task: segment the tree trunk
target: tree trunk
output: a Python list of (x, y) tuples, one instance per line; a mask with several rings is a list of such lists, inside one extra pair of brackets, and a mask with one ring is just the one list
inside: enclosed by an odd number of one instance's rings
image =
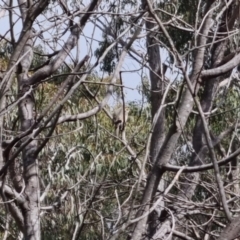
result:
[[(26, 240), (40, 240), (40, 195), (37, 157), (35, 153), (37, 146), (37, 140), (33, 140), (22, 150), (23, 172), (23, 176), (25, 184), (25, 188), (24, 193), (26, 201), (23, 206), (23, 213), (25, 229), (24, 235)], [(35, 119), (34, 113), (35, 111), (35, 103), (33, 93), (29, 93), (24, 99), (20, 101), (19, 106), (19, 112), (21, 127), (21, 131), (24, 132), (30, 129)], [(26, 94), (30, 87), (25, 84), (25, 79), (28, 79), (27, 73), (32, 61), (32, 52), (33, 42), (30, 38), (23, 50), (23, 54), (27, 54), (20, 63), (18, 67), (19, 69), (18, 77), (19, 93), (19, 98)], [(25, 138), (24, 137), (23, 142), (28, 140), (32, 136), (29, 136)]]
[[(141, 204), (142, 206), (138, 212), (138, 217), (149, 212), (150, 207), (150, 203), (154, 198), (159, 183), (165, 171), (160, 167), (168, 163), (172, 155), (176, 145), (179, 137), (185, 125), (191, 111), (193, 107), (193, 99), (189, 89), (186, 89), (184, 93), (181, 101), (177, 110), (178, 114), (174, 117), (176, 118), (172, 126), (171, 126), (163, 144), (159, 152), (156, 160), (149, 175), (147, 185), (144, 192), (143, 197)], [(205, 48), (203, 47), (196, 50), (195, 57), (195, 62), (193, 66), (193, 71), (190, 78), (193, 87), (198, 85), (199, 73), (201, 72), (204, 59)], [(205, 46), (207, 39), (205, 36), (207, 36), (211, 27), (211, 21), (212, 13), (209, 13), (205, 20), (201, 29), (201, 34), (198, 39), (198, 46)], [(147, 216), (139, 220), (135, 228), (132, 236), (132, 240), (137, 240), (141, 239), (142, 235), (145, 231), (148, 217)], [(213, 1), (209, 1), (206, 7), (206, 12), (212, 7)], [(195, 94), (197, 94), (198, 88), (197, 86), (196, 90)]]
[[(150, 74), (151, 90), (151, 96), (150, 101), (152, 108), (152, 120), (153, 120), (161, 106), (162, 97), (165, 89), (166, 84), (164, 79), (165, 75), (166, 67), (162, 63), (160, 55), (160, 49), (158, 45), (156, 40), (151, 32), (150, 32), (153, 27), (157, 25), (152, 22), (152, 19), (147, 19), (146, 24), (146, 28), (149, 32), (147, 36), (147, 43), (148, 61), (150, 69), (149, 76)], [(149, 155), (149, 159), (152, 164), (155, 162), (160, 149), (163, 143), (165, 135), (165, 109), (163, 107), (157, 119), (153, 128), (153, 132), (150, 145)], [(159, 217), (164, 206), (164, 202), (161, 202), (154, 212), (149, 216), (149, 236), (153, 235), (154, 232), (159, 223)], [(158, 187), (159, 192), (164, 190), (164, 181), (162, 180)], [(145, 0), (143, 0), (143, 5), (145, 4)]]

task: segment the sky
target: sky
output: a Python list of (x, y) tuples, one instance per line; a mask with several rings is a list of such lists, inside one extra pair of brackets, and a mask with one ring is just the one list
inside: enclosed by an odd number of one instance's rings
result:
[[(138, 86), (141, 85), (141, 81), (142, 77), (148, 77), (148, 71), (146, 68), (142, 69), (140, 65), (128, 55), (127, 56), (122, 67), (122, 78), (125, 89), (124, 91), (126, 100), (129, 101), (141, 100), (142, 96), (138, 91)], [(102, 33), (99, 29), (89, 22), (85, 27), (79, 41), (79, 48), (80, 60), (90, 51), (92, 56), (91, 59), (91, 64), (95, 63), (96, 59), (94, 56), (94, 51), (99, 47), (99, 43), (102, 39)], [(8, 17), (8, 11), (6, 11), (5, 16), (0, 19), (0, 34), (3, 35), (10, 29)], [(135, 43), (134, 43), (133, 47), (137, 50), (142, 52), (146, 52), (145, 45), (145, 41), (144, 39)], [(21, 21), (19, 19), (14, 27), (14, 31), (16, 39), (18, 38), (22, 27)], [(52, 40), (51, 29), (48, 32), (43, 34), (45, 40)], [(70, 32), (68, 31), (63, 38), (62, 45), (67, 38), (69, 36)], [(53, 15), (59, 12), (59, 13), (63, 10), (55, 8), (52, 13)], [(18, 18), (18, 11), (13, 15), (13, 19), (15, 22)], [(162, 52), (163, 61), (167, 58), (167, 54), (163, 51)], [(76, 47), (72, 52), (73, 57), (77, 55)], [(99, 66), (96, 69), (100, 76), (102, 75)], [(17, 5), (17, 0), (13, 0), (13, 5)], [(57, 45), (55, 49), (59, 49), (61, 46)], [(51, 52), (51, 50), (46, 48), (46, 52)], [(3, 6), (3, 1), (0, 1), (0, 5)], [(36, 43), (41, 42), (39, 38)], [(44, 21), (44, 19), (39, 19), (39, 21)], [(45, 24), (44, 27), (48, 27)], [(39, 28), (36, 25), (35, 28)], [(93, 40), (91, 43), (91, 38)]]

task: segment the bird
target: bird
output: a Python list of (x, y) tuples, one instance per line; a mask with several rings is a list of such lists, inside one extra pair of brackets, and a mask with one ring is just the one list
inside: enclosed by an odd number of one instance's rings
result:
[(123, 106), (119, 106), (121, 107), (116, 108), (113, 113), (113, 123), (115, 126), (115, 134), (118, 138), (119, 135), (119, 132), (124, 130), (124, 126), (127, 121), (129, 112), (130, 110), (130, 108), (128, 107), (123, 108)]

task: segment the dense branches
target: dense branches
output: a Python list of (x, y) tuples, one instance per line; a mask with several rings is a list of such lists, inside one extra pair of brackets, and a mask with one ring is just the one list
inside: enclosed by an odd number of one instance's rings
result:
[[(1, 202), (0, 236), (4, 239), (133, 239), (231, 239), (239, 237), (239, 153), (239, 66), (240, 60), (238, 32), (239, 10), (239, 1), (194, 0), (190, 3), (182, 1), (106, 1), (102, 0), (80, 1), (33, 1), (20, 0), (1, 2), (0, 22), (3, 27), (0, 31), (0, 180)], [(114, 134), (114, 109), (126, 109), (121, 134)]]

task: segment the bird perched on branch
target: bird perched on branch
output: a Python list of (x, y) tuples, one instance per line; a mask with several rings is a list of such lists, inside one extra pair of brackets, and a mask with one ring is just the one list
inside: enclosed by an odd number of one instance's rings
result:
[(121, 107), (116, 108), (113, 113), (113, 123), (115, 126), (115, 134), (118, 138), (119, 134), (119, 132), (124, 130), (124, 126), (128, 118), (128, 116), (130, 109), (129, 107), (125, 107), (125, 109), (123, 109), (123, 106), (119, 106)]

